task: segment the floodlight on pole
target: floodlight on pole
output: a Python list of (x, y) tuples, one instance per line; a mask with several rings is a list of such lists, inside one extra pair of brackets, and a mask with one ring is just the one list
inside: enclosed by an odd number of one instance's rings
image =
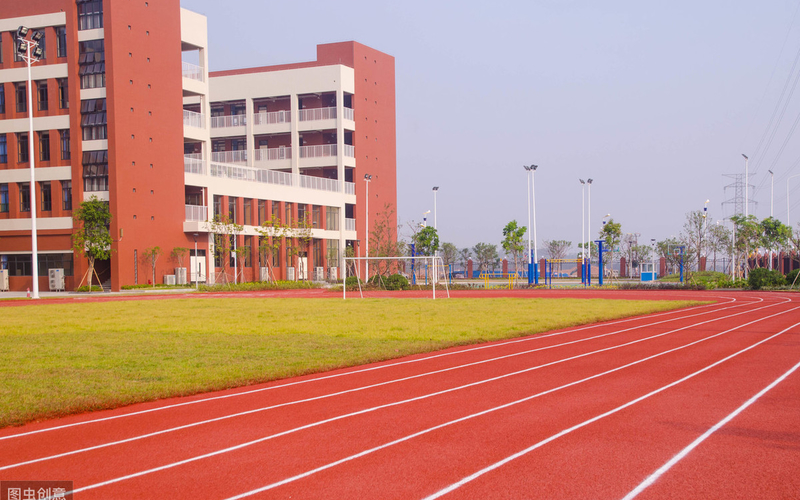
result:
[(790, 212), (789, 193), (789, 181), (794, 178), (799, 177), (800, 177), (800, 174), (796, 174), (787, 178), (787, 224), (791, 229), (790, 218)]
[[(528, 269), (528, 284), (533, 283), (533, 262), (532, 237), (531, 214), (531, 203), (530, 182), (526, 178), (527, 211), (528, 225), (528, 249), (527, 253)], [(523, 164), (523, 166), (529, 178), (531, 174), (531, 167)]]
[(775, 215), (773, 214), (774, 208), (774, 173), (772, 170), (768, 170), (769, 173), (771, 177), (771, 185), (770, 206), (770, 218), (771, 218)]
[[(364, 178), (366, 186), (365, 207), (365, 234), (366, 244), (365, 251), (366, 251), (365, 255), (368, 259), (369, 255), (369, 189), (369, 183), (371, 182), (372, 174), (365, 174)], [(366, 263), (365, 280), (369, 280), (369, 262), (367, 259)]]
[(749, 217), (749, 202), (748, 198), (749, 194), (748, 195), (749, 175), (749, 160), (748, 155), (742, 154), (746, 162), (745, 181), (745, 218)]
[[(588, 178), (587, 181), (587, 233), (588, 237), (587, 244), (588, 242), (587, 254), (590, 267), (591, 265), (591, 240), (592, 242), (591, 233), (591, 186), (593, 182), (593, 178)], [(592, 276), (589, 274), (589, 278)]]
[(586, 260), (585, 235), (585, 197), (586, 183), (583, 179), (579, 179), (582, 187), (582, 195), (581, 202), (582, 200), (581, 212), (582, 217), (581, 234), (581, 272), (582, 280), (585, 284), (585, 264)]
[(28, 142), (30, 169), (30, 186), (29, 190), (30, 198), (32, 253), (31, 257), (32, 271), (32, 299), (39, 299), (37, 221), (36, 212), (37, 208), (36, 197), (34, 143), (32, 86), (31, 65), (39, 60), (44, 55), (39, 43), (44, 34), (35, 30), (31, 36), (31, 40), (25, 40), (30, 31), (26, 26), (20, 26), (17, 31), (18, 49), (19, 56), (27, 63), (27, 86), (29, 129)]

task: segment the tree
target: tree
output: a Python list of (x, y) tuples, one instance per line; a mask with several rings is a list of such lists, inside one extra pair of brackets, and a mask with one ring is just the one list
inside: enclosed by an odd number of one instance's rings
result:
[(591, 255), (593, 260), (591, 261), (593, 262), (597, 259), (598, 253), (598, 247), (596, 243), (592, 242), (587, 242), (584, 244), (580, 243), (576, 244), (579, 250), (578, 254), (578, 258), (584, 258), (584, 255)]
[(221, 214), (217, 214), (210, 224), (212, 233), (214, 233), (214, 254), (220, 258), (222, 271), (222, 278), (224, 282), (228, 283), (228, 278), (226, 269), (231, 255), (235, 246), (234, 242), (238, 235), (243, 231), (244, 227), (232, 221), (228, 215)]
[(450, 265), (454, 264), (458, 257), (458, 250), (456, 246), (451, 243), (447, 242), (442, 244), (441, 254), (442, 260), (445, 267), (448, 271), (449, 274)]
[[(561, 260), (566, 258), (567, 253), (572, 247), (572, 242), (564, 240), (545, 240), (544, 243), (546, 251), (552, 260)], [(562, 269), (562, 263), (558, 262), (559, 273)]]
[(156, 267), (156, 263), (158, 259), (162, 252), (161, 248), (158, 246), (147, 248), (143, 251), (142, 259), (147, 265), (151, 267), (152, 277), (152, 286), (155, 287), (156, 282), (155, 275)]
[[(735, 256), (734, 261), (737, 277), (739, 273), (740, 266), (739, 261), (739, 254), (744, 251), (744, 265), (749, 271), (750, 267), (749, 258), (751, 250), (758, 248), (762, 238), (762, 229), (756, 217), (752, 215), (746, 217), (739, 215), (730, 217), (735, 227), (735, 231), (734, 252)], [(757, 258), (756, 265), (758, 265)]]
[(462, 265), (464, 272), (464, 278), (470, 278), (470, 276), (467, 276), (468, 263), (472, 255), (470, 248), (464, 248), (459, 251), (458, 258)]
[(93, 195), (88, 201), (84, 201), (74, 212), (75, 230), (72, 237), (74, 250), (88, 258), (89, 265), (88, 274), (90, 291), (92, 284), (92, 277), (95, 273), (94, 269), (96, 260), (105, 260), (110, 258), (112, 240), (109, 229), (112, 217), (108, 207), (108, 203), (100, 200)]
[(426, 226), (416, 233), (414, 241), (416, 245), (416, 254), (419, 255), (432, 256), (439, 248), (439, 237), (436, 229), (431, 226)]
[[(371, 256), (380, 257), (392, 257), (401, 256), (402, 252), (397, 239), (398, 229), (396, 226), (396, 221), (395, 212), (391, 204), (386, 203), (382, 211), (378, 213), (373, 225), (370, 234), (370, 252)], [(390, 261), (386, 260), (379, 260), (370, 265), (374, 270), (373, 274), (384, 276), (388, 275), (392, 270), (392, 265)]]
[(705, 216), (705, 212), (701, 210), (686, 212), (683, 228), (683, 239), (687, 246), (687, 250), (690, 249), (695, 261), (699, 266), (700, 260), (703, 252), (703, 248), (707, 246), (707, 224), (711, 222)]
[(262, 265), (266, 262), (268, 270), (268, 279), (275, 281), (275, 277), (272, 263), (274, 255), (278, 253), (280, 249), (283, 235), (283, 226), (277, 214), (273, 213), (270, 219), (264, 221), (260, 226), (254, 229), (259, 235), (259, 242), (258, 249), (260, 261)]
[(515, 274), (519, 268), (518, 263), (520, 257), (525, 249), (523, 238), (527, 231), (526, 226), (518, 226), (516, 220), (513, 220), (504, 227), (503, 232), (504, 237), (501, 243), (502, 247), (507, 255), (513, 256), (515, 268)]
[(658, 256), (664, 258), (668, 272), (675, 273), (680, 263), (680, 254), (675, 252), (675, 248), (681, 246), (681, 243), (677, 238), (671, 237), (656, 243), (656, 251)]
[(708, 248), (712, 253), (713, 269), (716, 270), (717, 253), (719, 252), (729, 254), (731, 249), (731, 232), (724, 226), (717, 224), (710, 226), (708, 230), (707, 244)]
[[(294, 227), (286, 227), (286, 237), (296, 239), (297, 245), (293, 244), (287, 247), (289, 249), (288, 253), (293, 260), (302, 253), (308, 254), (309, 247), (313, 238), (311, 233), (312, 225), (307, 214), (303, 219), (298, 221)], [(306, 281), (308, 280), (308, 274), (304, 267), (302, 259), (298, 259), (297, 263), (298, 271), (295, 275), (296, 279), (301, 275), (304, 276)]]
[(772, 268), (772, 260), (771, 253), (785, 247), (791, 236), (791, 228), (785, 225), (774, 217), (769, 217), (761, 221), (761, 228), (762, 234), (761, 245), (770, 255), (770, 268)]
[(177, 267), (182, 268), (183, 266), (183, 259), (185, 258), (185, 254), (191, 249), (183, 247), (174, 247), (170, 254), (170, 258), (172, 261), (177, 263)]
[(603, 257), (609, 268), (609, 271), (613, 270), (613, 265), (614, 249), (619, 246), (621, 237), (621, 224), (614, 222), (613, 217), (604, 225), (599, 233), (599, 237), (604, 240), (608, 258), (604, 255)]
[(493, 267), (498, 258), (497, 246), (482, 242), (477, 244), (473, 247), (472, 251), (478, 263), (479, 269), (483, 272), (487, 272), (490, 265)]

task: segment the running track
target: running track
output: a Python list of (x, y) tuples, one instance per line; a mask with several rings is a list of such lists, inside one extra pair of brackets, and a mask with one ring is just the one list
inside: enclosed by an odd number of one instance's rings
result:
[(223, 392), (162, 401), (0, 430), (0, 480), (74, 480), (75, 498), (322, 498), (483, 499), (490, 498), (639, 499), (692, 498), (800, 498), (800, 296), (787, 294), (725, 293), (646, 293), (643, 298), (693, 298), (717, 301), (711, 305), (558, 331), (542, 335), (451, 350)]

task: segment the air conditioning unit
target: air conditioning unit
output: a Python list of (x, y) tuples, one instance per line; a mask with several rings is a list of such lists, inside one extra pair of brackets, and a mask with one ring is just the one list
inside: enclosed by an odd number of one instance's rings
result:
[(287, 267), (286, 270), (286, 280), (289, 281), (294, 281), (295, 279), (295, 268), (293, 267)]
[(267, 267), (260, 267), (260, 281), (264, 282), (270, 280), (269, 273), (269, 268)]
[(187, 284), (187, 269), (184, 267), (175, 268), (175, 272), (176, 284), (183, 285)]
[(0, 269), (0, 291), (9, 291), (9, 274), (7, 269)]
[(338, 268), (336, 267), (332, 267), (328, 269), (328, 279), (331, 281), (337, 281), (338, 277)]
[(173, 275), (164, 275), (164, 284), (167, 285), (175, 285), (176, 283), (176, 277), (173, 273)]
[(322, 267), (315, 267), (314, 270), (314, 281), (325, 281), (325, 275), (324, 268)]
[(49, 271), (49, 287), (50, 291), (65, 291), (64, 268), (51, 268)]

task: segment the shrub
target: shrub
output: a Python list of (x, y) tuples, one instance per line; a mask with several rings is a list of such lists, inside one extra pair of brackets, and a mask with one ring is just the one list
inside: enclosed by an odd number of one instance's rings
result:
[(400, 274), (393, 274), (388, 277), (385, 281), (387, 291), (388, 290), (405, 290), (410, 288), (409, 282), (407, 278)]
[(89, 285), (85, 285), (76, 289), (77, 292), (102, 292), (104, 291), (102, 287), (103, 286), (96, 285), (92, 285), (90, 291)]
[(358, 286), (360, 282), (362, 285), (364, 281), (360, 280), (357, 276), (348, 276), (346, 279), (345, 285), (349, 287), (352, 286)]
[(791, 286), (793, 284), (797, 285), (800, 284), (800, 280), (797, 279), (798, 273), (800, 273), (800, 269), (796, 269), (791, 271), (786, 275), (786, 284)]
[(758, 290), (765, 287), (776, 287), (785, 285), (786, 281), (784, 277), (780, 272), (773, 270), (772, 271), (765, 268), (758, 268), (751, 271), (748, 280), (748, 287), (752, 290)]

